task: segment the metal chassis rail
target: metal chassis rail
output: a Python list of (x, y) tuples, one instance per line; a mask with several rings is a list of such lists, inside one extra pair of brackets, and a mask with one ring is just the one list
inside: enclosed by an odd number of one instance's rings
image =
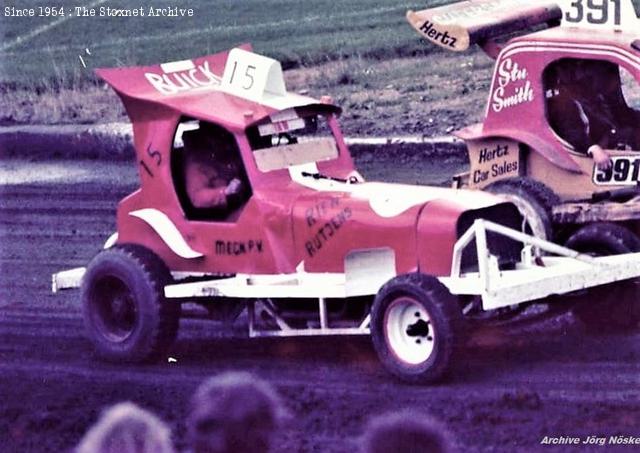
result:
[[(595, 258), (479, 218), (459, 239), (454, 246), (450, 276), (438, 278), (454, 295), (469, 295), (481, 297), (483, 310), (490, 310), (541, 299), (551, 295), (558, 295), (628, 279), (640, 277), (640, 253)], [(327, 314), (326, 299), (341, 299), (357, 296), (375, 296), (382, 285), (375, 282), (365, 289), (348, 290), (345, 273), (308, 273), (301, 271), (294, 274), (270, 275), (258, 275), (238, 274), (232, 277), (206, 279), (194, 282), (173, 284), (165, 286), (165, 298), (180, 301), (206, 298), (208, 303), (215, 303), (216, 297), (244, 299), (248, 301), (249, 333), (251, 337), (277, 336), (354, 335), (370, 334), (369, 315), (347, 327), (331, 327)], [(278, 313), (271, 299), (318, 299), (317, 320), (319, 327), (293, 328)], [(510, 239), (523, 243), (521, 260), (514, 270), (500, 270), (497, 257), (491, 254), (487, 244), (487, 232), (493, 232)], [(75, 268), (52, 275), (52, 291), (79, 287), (85, 268)], [(462, 253), (474, 240), (476, 245), (478, 272), (465, 273), (461, 271)], [(262, 329), (256, 315), (257, 311), (266, 313), (272, 322), (271, 328)], [(184, 278), (188, 273), (174, 273), (174, 278)], [(556, 256), (540, 255), (541, 251)], [(297, 301), (291, 300), (292, 309)]]

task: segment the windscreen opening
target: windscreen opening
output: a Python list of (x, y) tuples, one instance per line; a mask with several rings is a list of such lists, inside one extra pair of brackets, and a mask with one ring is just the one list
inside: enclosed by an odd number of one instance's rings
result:
[(258, 169), (263, 172), (267, 172), (284, 169), (295, 166), (336, 159), (339, 155), (339, 151), (335, 138), (325, 115), (306, 112), (299, 112), (294, 109), (290, 109), (271, 116), (268, 120), (252, 126), (246, 131)]

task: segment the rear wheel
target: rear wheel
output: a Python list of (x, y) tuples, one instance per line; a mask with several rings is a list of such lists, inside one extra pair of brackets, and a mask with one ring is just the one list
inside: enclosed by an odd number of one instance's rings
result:
[(553, 240), (552, 208), (561, 201), (559, 198), (551, 189), (541, 182), (529, 178), (521, 177), (498, 180), (485, 188), (486, 191), (502, 196), (507, 200), (515, 204), (523, 217), (524, 222), (522, 230), (526, 233), (545, 240)]
[(409, 274), (396, 277), (383, 286), (376, 297), (372, 307), (371, 332), (374, 347), (382, 363), (388, 371), (405, 381), (413, 383), (430, 383), (438, 380), (445, 374), (449, 367), (451, 359), (461, 334), (462, 314), (456, 299), (435, 277), (418, 274)]
[[(618, 330), (627, 330), (637, 327), (640, 320), (640, 305), (637, 300), (640, 282), (636, 279), (632, 279), (592, 288), (579, 297), (573, 310), (574, 315), (586, 326), (595, 332), (606, 332)], [(581, 228), (568, 239), (566, 246), (577, 251), (596, 256), (605, 256), (636, 252), (640, 251), (640, 239), (633, 233), (623, 226), (611, 223), (596, 223)]]
[(164, 286), (172, 281), (170, 273), (160, 258), (146, 248), (136, 245), (118, 245), (101, 252), (91, 261), (83, 278), (82, 287), (82, 301), (85, 326), (98, 356), (110, 361), (145, 362), (159, 358), (168, 348), (176, 337), (179, 323), (180, 307), (178, 303), (166, 301), (164, 297)]

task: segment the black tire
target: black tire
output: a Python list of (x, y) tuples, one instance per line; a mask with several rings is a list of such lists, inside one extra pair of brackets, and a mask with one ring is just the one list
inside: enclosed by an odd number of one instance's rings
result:
[(91, 261), (83, 278), (82, 287), (82, 302), (85, 327), (99, 357), (108, 361), (141, 363), (155, 361), (166, 351), (176, 338), (179, 325), (180, 309), (179, 303), (166, 301), (164, 297), (164, 286), (172, 281), (170, 272), (160, 258), (146, 248), (136, 245), (118, 245), (102, 251)]
[[(585, 294), (577, 298), (573, 313), (584, 325), (594, 332), (609, 332), (632, 329), (638, 326), (640, 319), (640, 305), (637, 300), (640, 282), (636, 279), (632, 279), (592, 288)], [(640, 251), (640, 239), (628, 229), (620, 225), (602, 222), (589, 225), (582, 228), (572, 235), (566, 242), (566, 246), (577, 251), (596, 256), (604, 256), (636, 252)]]
[(394, 375), (409, 383), (432, 383), (442, 378), (448, 370), (453, 354), (461, 340), (462, 330), (462, 315), (457, 299), (449, 293), (446, 287), (434, 277), (416, 273), (398, 276), (389, 281), (382, 287), (375, 298), (371, 312), (371, 334), (374, 347), (383, 366)]
[(555, 205), (560, 203), (559, 197), (546, 185), (538, 181), (524, 177), (516, 177), (499, 180), (489, 185), (484, 189), (492, 193), (503, 196), (509, 201), (515, 204), (524, 218), (523, 232), (545, 240), (553, 240), (554, 236), (552, 217), (552, 210)]
[(570, 236), (566, 243), (567, 247), (581, 252), (590, 254), (594, 256), (606, 256), (640, 251), (640, 240), (634, 233), (624, 226), (613, 223), (605, 222), (600, 222), (588, 225), (581, 228)]

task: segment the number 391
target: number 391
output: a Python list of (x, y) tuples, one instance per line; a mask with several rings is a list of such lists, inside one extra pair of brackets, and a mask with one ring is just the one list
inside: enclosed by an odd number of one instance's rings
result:
[(574, 0), (571, 4), (572, 10), (565, 14), (565, 21), (573, 23), (581, 23), (585, 18), (585, 12), (587, 23), (601, 25), (609, 22), (610, 6), (613, 6), (614, 25), (621, 25), (621, 9), (620, 0)]
[(639, 181), (640, 171), (640, 159), (631, 159), (622, 157), (613, 159), (613, 165), (609, 168), (605, 170), (596, 169), (595, 178), (595, 182), (598, 184), (634, 184)]

